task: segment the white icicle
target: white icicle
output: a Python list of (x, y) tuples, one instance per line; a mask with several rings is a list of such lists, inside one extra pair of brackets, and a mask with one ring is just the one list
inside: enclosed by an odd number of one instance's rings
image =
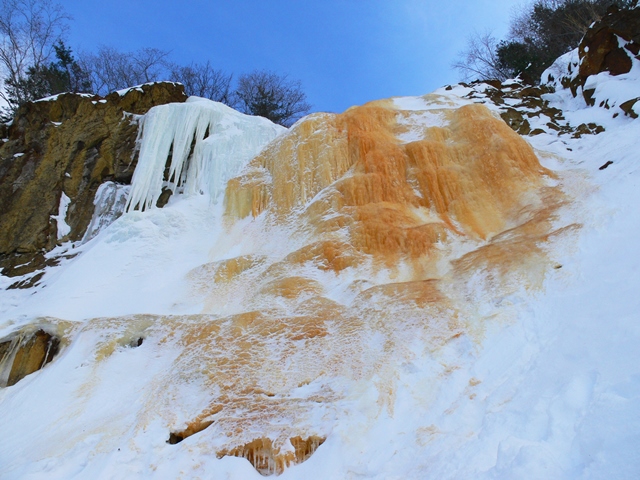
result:
[[(179, 187), (186, 194), (209, 193), (213, 202), (217, 201), (227, 181), (233, 176), (270, 141), (286, 129), (263, 118), (244, 115), (220, 103), (197, 97), (191, 97), (184, 103), (174, 103), (154, 107), (141, 119), (138, 139), (140, 150), (138, 163), (132, 179), (132, 186), (127, 205), (127, 211), (136, 208), (146, 209), (155, 206), (164, 185), (175, 193)], [(167, 181), (164, 180), (165, 168), (171, 151)], [(194, 142), (193, 154), (189, 155)]]

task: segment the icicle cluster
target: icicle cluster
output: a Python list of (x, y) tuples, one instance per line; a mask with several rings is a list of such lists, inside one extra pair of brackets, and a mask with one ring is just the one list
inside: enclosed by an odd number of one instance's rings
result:
[(154, 107), (142, 118), (138, 138), (140, 149), (138, 164), (133, 176), (131, 192), (127, 204), (127, 211), (136, 208), (145, 209), (155, 206), (164, 186), (175, 192), (188, 194), (209, 193), (213, 202), (217, 201), (227, 181), (234, 176), (270, 141), (286, 129), (263, 118), (244, 115), (220, 103), (197, 97), (191, 97), (184, 103), (174, 103)]

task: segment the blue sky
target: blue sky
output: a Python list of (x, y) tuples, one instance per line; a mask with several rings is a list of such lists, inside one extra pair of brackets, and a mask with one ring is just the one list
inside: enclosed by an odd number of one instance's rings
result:
[(392, 96), (425, 94), (443, 85), (458, 81), (458, 73), (449, 68), (457, 52), (464, 48), (466, 36), (472, 31), (490, 29), (499, 37), (505, 35), (513, 8), (523, 2), (516, 0), (385, 0), (208, 0), (112, 0), (106, 1), (62, 0), (62, 4), (73, 19), (70, 25), (69, 45), (76, 51), (93, 50), (100, 45), (109, 45), (125, 51), (146, 47), (155, 47), (171, 51), (171, 60), (184, 64), (210, 61), (214, 67), (236, 75), (256, 69), (268, 69), (300, 80), (314, 111), (343, 111), (350, 106)]

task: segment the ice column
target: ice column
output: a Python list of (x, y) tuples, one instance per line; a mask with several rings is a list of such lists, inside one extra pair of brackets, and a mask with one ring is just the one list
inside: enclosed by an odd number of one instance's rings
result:
[[(223, 104), (198, 97), (191, 97), (184, 103), (174, 103), (153, 107), (141, 120), (138, 138), (140, 149), (138, 162), (133, 176), (131, 191), (127, 203), (127, 211), (135, 208), (146, 209), (155, 206), (164, 186), (175, 192), (189, 194), (208, 193), (214, 203), (218, 201), (228, 180), (239, 173), (243, 166), (259, 153), (264, 146), (286, 129), (263, 118), (244, 115)], [(168, 165), (168, 174), (165, 182), (165, 169)]]

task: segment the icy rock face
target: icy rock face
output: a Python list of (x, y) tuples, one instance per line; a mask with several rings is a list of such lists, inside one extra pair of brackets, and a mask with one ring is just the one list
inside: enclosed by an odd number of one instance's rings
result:
[(94, 201), (94, 210), (93, 215), (82, 241), (84, 243), (92, 239), (103, 229), (112, 223), (124, 213), (128, 196), (130, 192), (130, 186), (118, 184), (114, 182), (104, 182), (98, 189)]
[[(242, 218), (250, 214), (255, 217), (266, 211), (287, 221), (301, 213), (315, 225), (319, 236), (331, 230), (337, 216), (343, 218), (341, 227), (352, 225), (351, 244), (368, 254), (398, 248), (395, 253), (419, 256), (450, 232), (485, 239), (503, 230), (514, 221), (513, 212), (522, 207), (522, 195), (551, 173), (542, 168), (529, 145), (484, 107), (472, 104), (455, 110), (437, 108), (437, 98), (427, 98), (424, 110), (408, 111), (388, 101), (375, 102), (351, 109), (341, 115), (318, 114), (296, 125), (291, 133), (273, 143), (249, 165), (245, 173), (228, 183), (226, 211), (228, 216)], [(379, 244), (383, 230), (385, 234), (384, 246)], [(429, 114), (436, 124), (428, 125)], [(321, 220), (331, 216), (331, 224)]]
[[(353, 419), (363, 432), (377, 419), (404, 415), (398, 384), (402, 372), (422, 371), (429, 381), (413, 392), (426, 413), (431, 401), (422, 395), (453, 375), (457, 360), (440, 361), (441, 352), (479, 342), (486, 322), (510, 322), (517, 295), (538, 289), (553, 263), (544, 246), (552, 239), (564, 236), (572, 227), (555, 219), (565, 199), (553, 173), (541, 166), (531, 146), (488, 109), (451, 94), (384, 100), (353, 108), (340, 115), (313, 114), (285, 131), (260, 119), (247, 118), (201, 99), (152, 109), (143, 121), (140, 156), (128, 204), (149, 210), (127, 212), (86, 247), (86, 252), (68, 266), (82, 273), (82, 286), (65, 276), (40, 292), (48, 315), (54, 304), (82, 320), (62, 339), (70, 345), (47, 372), (47, 381), (66, 386), (63, 377), (72, 371), (74, 390), (58, 389), (51, 421), (59, 425), (54, 443), (44, 431), (33, 448), (43, 458), (55, 457), (57, 450), (72, 451), (89, 438), (100, 438), (88, 449), (96, 456), (122, 448), (122, 439), (129, 437), (137, 454), (159, 448), (161, 458), (173, 458), (186, 448), (203, 458), (220, 458), (219, 466), (244, 457), (262, 474), (280, 473), (300, 462), (310, 463), (336, 439), (352, 435), (341, 428)], [(163, 209), (152, 208), (164, 186), (183, 193), (207, 191), (215, 201), (224, 178), (232, 173), (219, 205), (202, 202), (199, 195), (182, 195)], [(131, 313), (104, 317), (104, 309), (113, 308), (113, 284), (122, 285), (117, 301), (130, 306)], [(104, 252), (116, 252), (113, 263), (91, 268)], [(172, 265), (176, 257), (188, 259), (190, 267)], [(190, 248), (209, 251), (198, 257), (188, 256)], [(65, 417), (84, 422), (82, 433)], [(354, 449), (362, 450), (363, 435), (356, 435)], [(107, 307), (95, 307), (103, 289)], [(187, 240), (187, 247), (172, 243), (174, 237)]]
[(41, 329), (34, 332), (26, 328), (26, 331), (20, 332), (11, 339), (0, 340), (0, 387), (12, 386), (25, 377), (41, 369), (57, 355), (61, 343), (57, 337)]
[(146, 114), (141, 121), (138, 139), (140, 146), (138, 164), (132, 180), (132, 188), (127, 205), (128, 209), (139, 208), (144, 210), (156, 205), (164, 187), (174, 192), (179, 191), (186, 194), (207, 193), (215, 203), (223, 190), (227, 180), (233, 176), (270, 141), (286, 129), (260, 117), (251, 117), (240, 113), (220, 103), (197, 97), (191, 97), (183, 104), (172, 104), (155, 107)]
[(306, 461), (326, 439), (312, 436), (306, 439), (299, 437), (294, 437), (289, 440), (293, 447), (293, 451), (289, 451), (282, 455), (279, 450), (274, 450), (272, 441), (268, 438), (260, 438), (241, 446), (237, 447), (230, 451), (222, 451), (217, 454), (219, 458), (226, 456), (233, 456), (245, 458), (254, 466), (259, 473), (266, 476), (270, 475), (283, 473), (286, 467)]
[[(3, 140), (0, 144), (0, 263), (4, 275), (19, 276), (43, 267), (43, 253), (54, 249), (59, 239), (78, 241), (82, 239), (91, 220), (94, 208), (93, 201), (99, 186), (106, 181), (115, 181), (122, 184), (129, 183), (135, 168), (134, 149), (138, 126), (136, 120), (153, 106), (171, 102), (183, 102), (187, 98), (181, 85), (163, 82), (143, 85), (121, 95), (115, 92), (105, 97), (66, 93), (41, 101), (27, 103), (18, 110), (10, 126), (3, 126)], [(63, 213), (61, 200), (69, 198)]]
[[(550, 264), (542, 245), (557, 232), (551, 221), (564, 196), (550, 183), (554, 175), (540, 165), (530, 146), (484, 106), (469, 105), (454, 109), (444, 97), (428, 96), (411, 99), (385, 100), (353, 108), (341, 115), (315, 114), (301, 121), (271, 143), (238, 176), (228, 181), (225, 199), (226, 224), (235, 238), (264, 238), (259, 248), (240, 240), (241, 255), (202, 265), (189, 273), (194, 293), (204, 299), (204, 312), (228, 317), (199, 330), (206, 341), (195, 340), (188, 348), (198, 352), (191, 357), (209, 365), (206, 383), (217, 394), (188, 427), (218, 441), (218, 455), (236, 455), (254, 444), (259, 454), (246, 455), (260, 469), (280, 470), (293, 462), (291, 438), (314, 435), (324, 438), (333, 427), (323, 421), (345, 396), (347, 385), (376, 378), (382, 408), (393, 414), (393, 372), (387, 368), (391, 357), (412, 358), (408, 345), (416, 338), (430, 352), (469, 332), (463, 320), (471, 308), (468, 286), (477, 271), (491, 270), (491, 289), (505, 293), (516, 287), (508, 278), (516, 274), (527, 287), (536, 288)], [(213, 422), (200, 431), (203, 420)], [(464, 243), (463, 254), (453, 254)], [(322, 378), (340, 379), (328, 384)]]

